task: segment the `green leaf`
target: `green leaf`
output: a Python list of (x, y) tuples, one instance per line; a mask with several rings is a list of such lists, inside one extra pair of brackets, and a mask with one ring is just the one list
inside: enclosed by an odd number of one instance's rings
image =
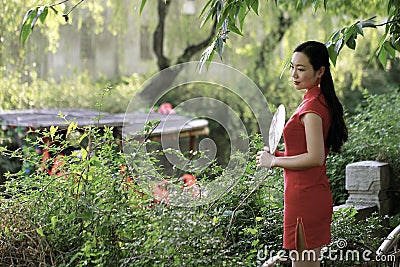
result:
[(343, 42), (346, 43), (347, 43), (348, 40), (352, 38), (356, 38), (357, 34), (356, 32), (355, 25), (351, 25), (350, 27), (346, 28), (345, 29), (343, 33), (343, 40), (344, 38)]
[(343, 40), (341, 37), (336, 43), (334, 47), (334, 49), (337, 55), (338, 55), (341, 49), (342, 49), (343, 44)]
[(246, 229), (249, 233), (253, 235), (257, 234), (258, 230), (255, 228), (246, 228)]
[(50, 135), (53, 140), (54, 138), (56, 133), (58, 129), (58, 126), (54, 127), (56, 126), (51, 125), (50, 130)]
[(222, 60), (223, 48), (223, 42), (222, 38), (218, 37), (216, 41), (216, 43), (215, 48), (217, 52), (220, 57), (221, 61)]
[(349, 38), (346, 43), (346, 44), (349, 48), (354, 50), (356, 46), (356, 41), (354, 37), (350, 38)]
[(396, 39), (393, 35), (392, 38), (391, 43), (393, 47), (395, 47), (396, 50), (400, 52), (400, 37), (399, 37)]
[(237, 26), (235, 24), (231, 23), (229, 25), (229, 30), (233, 32), (234, 33), (239, 34), (237, 35), (243, 36), (243, 35), (239, 28), (237, 28)]
[(250, 6), (253, 11), (258, 15), (259, 15), (259, 10), (258, 12), (259, 8), (259, 1), (257, 0), (253, 0), (253, 2)]
[(379, 51), (378, 55), (378, 59), (381, 64), (384, 68), (386, 68), (387, 62), (387, 54), (386, 50), (381, 47), (381, 49)]
[(87, 150), (83, 148), (81, 148), (80, 152), (81, 150), (81, 159), (84, 160), (87, 158), (88, 154)]
[(215, 52), (215, 50), (216, 40), (215, 40), (205, 49), (201, 56), (198, 66), (199, 73), (201, 73), (202, 69), (204, 65), (204, 64), (208, 63), (208, 66), (212, 59)]
[(339, 40), (340, 36), (340, 30), (338, 30), (334, 32), (332, 38), (330, 38), (334, 41), (332, 42), (337, 42), (335, 41)]
[(76, 122), (71, 122), (68, 127), (67, 130), (66, 137), (68, 137), (70, 133), (76, 130), (78, 125)]
[(212, 13), (214, 12), (215, 8), (215, 6), (212, 7), (208, 10), (206, 14), (203, 18), (200, 24), (200, 28), (202, 28), (207, 21), (212, 17)]
[(239, 22), (240, 30), (241, 32), (243, 29), (243, 27), (246, 15), (246, 7), (243, 3), (240, 7), (239, 5), (238, 8), (237, 17)]
[(199, 17), (202, 17), (204, 13), (213, 1), (214, 0), (209, 0), (203, 7), (202, 11), (200, 13)]
[(338, 58), (338, 53), (337, 53), (334, 45), (333, 44), (329, 46), (328, 47), (329, 56), (331, 60), (333, 65), (336, 66), (337, 56)]
[(290, 64), (291, 60), (291, 58), (287, 58), (284, 62), (280, 76), (280, 78), (281, 80), (284, 72)]
[(324, 0), (324, 9), (326, 12), (327, 8), (327, 4), (328, 0)]
[(42, 24), (43, 24), (48, 14), (48, 6), (45, 6), (43, 11), (39, 18)]
[(56, 227), (57, 221), (57, 216), (52, 216), (51, 219), (51, 223), (53, 231)]
[(375, 16), (373, 17), (369, 18), (371, 19), (364, 20), (360, 22), (363, 28), (368, 28), (366, 27), (372, 28), (376, 28), (375, 21), (373, 20), (377, 17)]
[(313, 5), (314, 12), (316, 12), (318, 9), (320, 4), (320, 0), (314, 0)]
[(355, 26), (356, 32), (361, 35), (364, 36), (363, 27), (361, 22), (360, 21), (356, 23)]
[(30, 26), (28, 25), (24, 25), (21, 30), (20, 39), (23, 45), (25, 45), (27, 39), (31, 33), (32, 30)]
[(142, 0), (140, 5), (139, 14), (142, 14), (142, 12), (146, 4), (147, 0)]
[(23, 19), (21, 31), (20, 35), (20, 39), (23, 45), (25, 45), (27, 39), (31, 33), (33, 27), (31, 27), (33, 21), (36, 17), (38, 10), (39, 7), (38, 7), (28, 10)]
[(41, 236), (44, 237), (45, 236), (42, 228), (38, 228), (37, 230), (36, 228), (36, 232)]
[(44, 6), (39, 6), (41, 7), (38, 7), (35, 17), (33, 18), (30, 25), (31, 29), (33, 29), (37, 21), (43, 12), (44, 8)]
[(392, 58), (396, 58), (396, 51), (394, 47), (392, 45), (389, 40), (388, 40), (384, 42), (383, 46), (384, 48), (389, 54)]
[(36, 8), (32, 8), (28, 10), (25, 15), (23, 19), (22, 24), (23, 26), (27, 21), (28, 19), (31, 15), (34, 10), (36, 10)]

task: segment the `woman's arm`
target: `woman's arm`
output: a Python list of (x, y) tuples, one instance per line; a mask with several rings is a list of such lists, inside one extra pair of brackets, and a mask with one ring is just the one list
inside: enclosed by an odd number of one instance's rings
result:
[(321, 117), (314, 113), (305, 113), (301, 118), (303, 125), (304, 123), (305, 131), (307, 148), (307, 152), (305, 153), (294, 156), (290, 156), (276, 157), (274, 163), (274, 167), (281, 167), (286, 169), (297, 170), (301, 170), (313, 167), (322, 166), (325, 160), (325, 151), (323, 133), (322, 121)]

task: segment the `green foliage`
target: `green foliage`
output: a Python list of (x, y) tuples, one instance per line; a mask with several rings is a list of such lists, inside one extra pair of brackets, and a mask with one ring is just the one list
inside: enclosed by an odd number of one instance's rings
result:
[[(25, 141), (32, 146), (13, 154), (31, 167), (29, 174), (24, 168), (18, 173), (8, 175), (8, 180), (4, 187), (0, 209), (0, 255), (8, 255), (0, 258), (1, 265), (9, 265), (11, 260), (21, 265), (30, 264), (60, 266), (259, 266), (260, 250), (280, 250), (282, 241), (283, 197), (282, 170), (276, 170), (235, 214), (231, 213), (266, 173), (256, 173), (255, 155), (262, 147), (261, 136), (252, 137), (248, 154), (239, 157), (248, 159), (245, 173), (239, 177), (230, 177), (238, 180), (237, 185), (210, 205), (189, 208), (155, 204), (149, 187), (134, 183), (136, 179), (148, 179), (153, 176), (164, 179), (162, 168), (155, 172), (145, 168), (135, 167), (129, 172), (121, 171), (121, 166), (125, 166), (127, 158), (138, 167), (144, 158), (157, 165), (158, 152), (151, 150), (145, 152), (139, 148), (149, 144), (132, 140), (131, 144), (137, 153), (137, 157), (127, 157), (120, 152), (119, 141), (115, 139), (113, 129), (83, 128), (78, 142), (72, 143), (54, 129), (47, 131), (30, 133)], [(373, 248), (378, 240), (360, 239), (361, 235), (372, 236), (372, 231), (378, 228), (378, 218), (374, 217), (362, 223), (357, 222), (357, 227), (350, 226), (356, 224), (353, 211), (346, 210), (335, 214), (333, 225), (333, 240), (343, 238), (357, 246)], [(73, 144), (74, 151), (61, 158), (63, 164), (59, 166), (57, 172), (49, 173), (45, 170), (54, 158)], [(34, 147), (49, 151), (53, 158), (43, 161), (41, 156)], [(211, 166), (209, 172), (221, 174), (219, 166)], [(72, 123), (67, 136), (78, 129)], [(48, 138), (58, 146), (45, 142), (44, 138)], [(178, 178), (171, 175), (171, 180)]]
[[(383, 224), (383, 218), (375, 213), (368, 217), (363, 219), (357, 219), (357, 211), (351, 207), (347, 208), (338, 210), (333, 213), (332, 224), (331, 223), (332, 240), (331, 244), (327, 247), (327, 250), (333, 252), (333, 258), (324, 259), (328, 266), (353, 266), (353, 264), (358, 264), (368, 262), (374, 259), (375, 252), (383, 240), (379, 237), (388, 230)], [(363, 255), (367, 255), (370, 259), (363, 258)], [(350, 255), (349, 252), (358, 252)], [(330, 253), (324, 253), (325, 257)], [(368, 254), (362, 254), (367, 251), (368, 251)], [(337, 260), (334, 262), (335, 256)]]
[[(29, 9), (25, 15), (22, 22), (22, 25), (20, 38), (22, 43), (24, 44), (31, 33), (34, 27), (38, 20), (42, 23), (44, 22), (48, 14), (49, 6), (37, 6), (39, 7)], [(57, 13), (57, 11), (53, 8), (50, 9)]]
[[(11, 255), (0, 259), (3, 266), (19, 260), (21, 265), (27, 264), (19, 255), (29, 252), (23, 247), (31, 243), (24, 243), (19, 250), (14, 250), (14, 238), (29, 226), (30, 231), (20, 242), (27, 242), (31, 239), (37, 240), (51, 248), (51, 253), (38, 250), (37, 253), (47, 253), (53, 257), (43, 257), (40, 264), (68, 266), (150, 266), (159, 264), (163, 266), (208, 266), (214, 262), (224, 263), (229, 266), (233, 259), (224, 252), (221, 245), (223, 240), (222, 231), (210, 226), (211, 218), (195, 208), (191, 209), (170, 207), (159, 205), (154, 206), (152, 195), (142, 194), (147, 189), (129, 181), (128, 176), (120, 171), (125, 162), (113, 134), (112, 129), (106, 128), (102, 131), (96, 128), (86, 128), (82, 134), (80, 145), (72, 153), (61, 158), (63, 163), (55, 173), (49, 174), (46, 170), (47, 161), (42, 162), (42, 156), (35, 151), (25, 150), (21, 156), (32, 167), (30, 176), (24, 170), (14, 175), (9, 175), (2, 196), (9, 198), (1, 206), (1, 215), (6, 216), (18, 205), (24, 203), (24, 207), (19, 214), (21, 220), (9, 221), (2, 217), (0, 225), (0, 233), (4, 242), (0, 244), (1, 255)], [(53, 155), (57, 155), (70, 145), (65, 136), (53, 131), (40, 132), (37, 139), (31, 137), (32, 146), (38, 146), (43, 150), (47, 150)], [(135, 170), (147, 180), (148, 170)], [(57, 147), (43, 141), (46, 137), (57, 143)], [(8, 229), (15, 229), (11, 233)]]
[(42, 108), (58, 108), (65, 107), (88, 108), (97, 107), (102, 97), (104, 90), (107, 90), (107, 101), (103, 101), (101, 110), (106, 112), (113, 113), (125, 112), (129, 102), (133, 95), (141, 89), (144, 78), (136, 74), (129, 77), (123, 77), (120, 82), (112, 83), (105, 81), (94, 82), (85, 72), (75, 76), (73, 80), (66, 79), (58, 83), (53, 80), (42, 80), (37, 78), (34, 72), (30, 73), (32, 80), (24, 82), (26, 75), (16, 72), (8, 74), (4, 72), (0, 72), (0, 109), (6, 110), (17, 109)]
[[(372, 56), (376, 56), (383, 67), (387, 66), (387, 57), (396, 58), (396, 52), (400, 51), (399, 40), (399, 35), (400, 3), (397, 1), (388, 1), (385, 12), (388, 17), (386, 23), (376, 24), (374, 20), (375, 17), (365, 20), (360, 20), (353, 24), (336, 31), (331, 35), (327, 41), (327, 45), (332, 62), (335, 66), (339, 53), (343, 47), (345, 45), (352, 49), (356, 48), (356, 40), (358, 35), (364, 36), (363, 28), (374, 28), (382, 26), (386, 26), (380, 42), (375, 52)], [(231, 0), (208, 0), (200, 16), (203, 17), (202, 25), (212, 17), (217, 18), (217, 23), (216, 27), (219, 31), (211, 44), (204, 52), (200, 60), (200, 69), (206, 62), (211, 61), (215, 50), (222, 58), (222, 50), (224, 42), (228, 39), (228, 33), (232, 32), (236, 34), (242, 35), (243, 24), (246, 18), (247, 14), (253, 11), (258, 15), (259, 4), (262, 3), (258, 0), (241, 1)], [(338, 4), (329, 5), (327, 0), (319, 1), (320, 0), (311, 1), (297, 0), (295, 6), (296, 10), (301, 12), (311, 4), (315, 13), (323, 3), (324, 11), (343, 9), (337, 14), (354, 14), (358, 8), (353, 6), (351, 2), (341, 2), (338, 8)], [(276, 5), (283, 9), (288, 9), (293, 3), (293, 1), (275, 1)], [(382, 8), (373, 3), (373, 0), (370, 4), (372, 8)], [(236, 26), (239, 22), (239, 27)]]
[(345, 169), (346, 165), (354, 162), (369, 160), (389, 162), (393, 179), (392, 184), (399, 185), (400, 173), (400, 163), (398, 155), (400, 154), (400, 145), (398, 137), (400, 130), (400, 96), (398, 90), (394, 90), (390, 93), (379, 95), (365, 95), (365, 101), (359, 107), (356, 115), (350, 118), (348, 122), (349, 138), (348, 142), (344, 145), (343, 150), (340, 154), (329, 156), (327, 162), (327, 173), (331, 180), (332, 189), (334, 193), (334, 201), (337, 205), (346, 201), (347, 195), (344, 189), (345, 175)]

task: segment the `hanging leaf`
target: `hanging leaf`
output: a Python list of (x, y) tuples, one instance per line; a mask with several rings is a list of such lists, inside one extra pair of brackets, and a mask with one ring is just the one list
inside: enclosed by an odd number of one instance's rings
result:
[(283, 75), (287, 68), (289, 66), (291, 62), (291, 58), (287, 58), (284, 62), (280, 76), (280, 79), (282, 79)]
[(237, 26), (235, 24), (231, 23), (227, 24), (229, 25), (229, 30), (233, 32), (234, 33), (239, 34), (237, 35), (243, 36), (243, 35), (239, 28), (237, 28)]
[(346, 44), (349, 48), (354, 50), (356, 46), (356, 38), (355, 40), (356, 35), (353, 36), (347, 40)]
[(376, 28), (375, 21), (373, 20), (377, 17), (375, 16), (373, 17), (372, 17), (369, 19), (361, 21), (360, 23), (363, 29), (364, 28), (368, 28), (366, 27), (372, 28)]
[(360, 21), (356, 23), (355, 26), (356, 32), (361, 35), (364, 36), (363, 27), (361, 22)]
[(235, 16), (235, 20), (236, 18), (239, 22), (240, 31), (242, 31), (246, 15), (246, 7), (242, 1), (242, 3), (241, 5), (237, 7), (237, 12)]
[(25, 45), (25, 43), (32, 31), (32, 27), (31, 26), (33, 21), (36, 17), (36, 15), (38, 11), (38, 7), (37, 7), (29, 10), (28, 10), (23, 19), (22, 26), (20, 34), (20, 39), (23, 45)]
[(384, 42), (383, 46), (386, 51), (392, 58), (396, 58), (396, 51), (395, 46), (394, 48), (389, 40), (388, 40)]
[(250, 0), (250, 5), (249, 5), (252, 10), (258, 15), (259, 15), (259, 0)]
[(314, 0), (313, 5), (314, 12), (316, 12), (318, 10), (320, 2), (319, 0)]
[(386, 68), (387, 62), (387, 54), (386, 50), (382, 47), (381, 48), (379, 51), (378, 55), (378, 59), (381, 64), (384, 68)]
[(22, 25), (24, 25), (30, 16), (33, 11), (37, 9), (34, 8), (32, 8), (28, 10), (25, 15), (23, 19)]
[(213, 13), (215, 9), (215, 5), (209, 9), (203, 18), (200, 24), (200, 28), (203, 27), (206, 22), (211, 18)]
[(329, 56), (333, 65), (336, 66), (336, 65), (338, 54), (336, 51), (335, 46), (336, 45), (332, 44), (328, 46), (328, 50)]
[(221, 37), (218, 37), (216, 41), (216, 43), (215, 48), (217, 52), (220, 57), (221, 61), (222, 60), (223, 48), (223, 41)]
[(48, 14), (48, 8), (50, 7), (46, 6), (43, 6), (44, 8), (39, 18), (42, 24), (43, 23), (44, 23), (46, 18)]
[(199, 17), (202, 17), (204, 13), (213, 1), (214, 0), (209, 0), (203, 7), (202, 11), (200, 13)]
[(334, 47), (335, 53), (338, 55), (341, 49), (342, 49), (343, 44), (343, 40), (341, 37), (336, 43)]
[(32, 20), (31, 25), (30, 24), (31, 29), (33, 29), (37, 21), (41, 16), (45, 8), (45, 6), (41, 6), (37, 8), (37, 11), (35, 16)]
[(324, 0), (324, 6), (325, 12), (327, 9), (327, 4), (328, 0)]
[(142, 12), (146, 4), (147, 0), (142, 0), (141, 3), (139, 11), (139, 14), (142, 14)]
[(204, 65), (204, 64), (208, 63), (208, 66), (212, 60), (213, 56), (215, 52), (215, 49), (216, 41), (213, 41), (205, 50), (202, 54), (199, 62), (198, 67), (199, 73), (201, 73), (202, 69)]

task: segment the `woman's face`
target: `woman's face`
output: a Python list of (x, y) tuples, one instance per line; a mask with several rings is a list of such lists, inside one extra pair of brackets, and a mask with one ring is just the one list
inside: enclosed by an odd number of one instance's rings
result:
[(295, 87), (298, 90), (305, 89), (309, 89), (319, 84), (320, 79), (324, 72), (324, 67), (321, 67), (319, 71), (314, 71), (313, 67), (310, 62), (308, 57), (304, 53), (300, 52), (294, 52), (291, 61), (290, 70), (291, 68), (291, 76), (293, 80)]

